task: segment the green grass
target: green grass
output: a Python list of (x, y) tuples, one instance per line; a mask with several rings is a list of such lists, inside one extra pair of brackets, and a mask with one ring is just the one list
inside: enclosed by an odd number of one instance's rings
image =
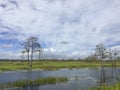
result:
[[(83, 60), (36, 60), (38, 61), (33, 61), (33, 65), (32, 69), (35, 70), (42, 70), (40, 69), (45, 70), (54, 70), (64, 68), (71, 68), (69, 69), (74, 68), (78, 68), (93, 67), (99, 67), (101, 66), (101, 62), (99, 61), (94, 61), (96, 62), (88, 61), (90, 62)], [(28, 67), (28, 63), (27, 61), (23, 61), (17, 60), (19, 61), (14, 61), (10, 60), (12, 61), (6, 60), (8, 61), (0, 61), (0, 71), (8, 71), (23, 70), (30, 70), (29, 65)], [(111, 67), (112, 65), (110, 61), (102, 61), (104, 62), (104, 66), (107, 67)], [(120, 61), (117, 61), (117, 66), (120, 66)]]
[(105, 85), (97, 87), (92, 88), (91, 90), (120, 90), (120, 83), (117, 83), (111, 86)]
[(65, 77), (49, 77), (45, 78), (40, 78), (33, 80), (20, 80), (13, 82), (9, 82), (2, 84), (0, 84), (1, 87), (3, 84), (3, 88), (8, 88), (19, 87), (23, 87), (35, 85), (40, 85), (49, 84), (53, 84), (60, 83), (68, 81), (69, 80)]

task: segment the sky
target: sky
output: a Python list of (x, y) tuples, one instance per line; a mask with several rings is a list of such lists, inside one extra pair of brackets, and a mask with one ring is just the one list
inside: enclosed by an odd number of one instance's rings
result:
[[(43, 49), (42, 58), (48, 58), (50, 59), (55, 58), (60, 59), (79, 58), (83, 58), (91, 54), (94, 50), (96, 45), (100, 43), (102, 43), (108, 48), (115, 48), (120, 49), (120, 37), (119, 39), (120, 33), (120, 0), (0, 0), (0, 58), (9, 58), (13, 59), (20, 58), (20, 53), (23, 49), (20, 43), (24, 41), (25, 39), (29, 37), (34, 36), (38, 37), (39, 41), (39, 42), (42, 46)], [(37, 54), (36, 52), (36, 56), (37, 58)]]

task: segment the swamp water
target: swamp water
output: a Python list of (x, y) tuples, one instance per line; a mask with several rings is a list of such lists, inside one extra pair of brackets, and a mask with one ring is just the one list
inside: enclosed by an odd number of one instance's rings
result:
[(39, 78), (56, 77), (67, 77), (68, 79), (68, 81), (64, 83), (48, 84), (37, 86), (30, 86), (22, 88), (13, 88), (5, 89), (1, 86), (0, 85), (0, 90), (88, 90), (93, 87), (102, 85), (104, 83), (108, 84), (106, 85), (111, 85), (117, 82), (120, 82), (120, 68), (102, 68), (98, 67), (100, 68), (87, 68), (71, 69), (63, 69), (52, 71), (48, 70), (32, 71), (16, 71), (4, 72), (0, 72), (0, 83), (15, 82), (13, 81), (22, 80), (28, 80), (32, 79), (33, 80)]

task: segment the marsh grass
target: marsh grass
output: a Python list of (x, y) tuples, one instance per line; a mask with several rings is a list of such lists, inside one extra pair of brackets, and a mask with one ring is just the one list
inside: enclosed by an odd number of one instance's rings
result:
[(40, 85), (49, 84), (53, 84), (60, 83), (68, 81), (69, 80), (65, 77), (48, 77), (46, 78), (40, 78), (33, 80), (20, 80), (13, 82), (1, 83), (0, 86), (3, 88), (8, 88), (19, 87), (23, 87), (36, 85)]
[[(45, 70), (55, 70), (63, 68), (88, 68), (86, 67), (90, 68), (95, 67), (99, 67), (101, 66), (101, 62), (99, 60), (94, 62), (90, 61), (92, 62), (88, 61), (90, 62), (83, 60), (35, 60), (33, 61), (33, 65), (32, 69), (34, 70), (38, 69), (36, 70), (42, 70), (40, 69)], [(7, 60), (9, 61), (0, 61), (0, 71), (8, 71), (23, 70), (30, 70), (29, 66), (27, 61), (22, 61), (18, 60), (14, 61), (10, 60), (12, 61)], [(104, 66), (106, 67), (110, 67), (112, 66), (111, 61), (102, 61), (104, 62)], [(115, 66), (120, 66), (120, 61), (117, 61), (117, 65)]]
[(89, 90), (120, 90), (120, 83), (117, 83), (111, 86), (105, 85), (104, 85), (96, 87), (95, 87)]

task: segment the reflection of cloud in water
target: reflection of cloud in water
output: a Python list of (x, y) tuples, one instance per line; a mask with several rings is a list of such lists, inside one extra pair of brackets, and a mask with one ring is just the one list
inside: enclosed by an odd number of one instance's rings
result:
[(77, 77), (72, 77), (68, 79), (69, 81), (80, 80), (88, 80), (97, 81), (96, 78), (87, 76), (79, 76), (81, 77), (75, 76)]

